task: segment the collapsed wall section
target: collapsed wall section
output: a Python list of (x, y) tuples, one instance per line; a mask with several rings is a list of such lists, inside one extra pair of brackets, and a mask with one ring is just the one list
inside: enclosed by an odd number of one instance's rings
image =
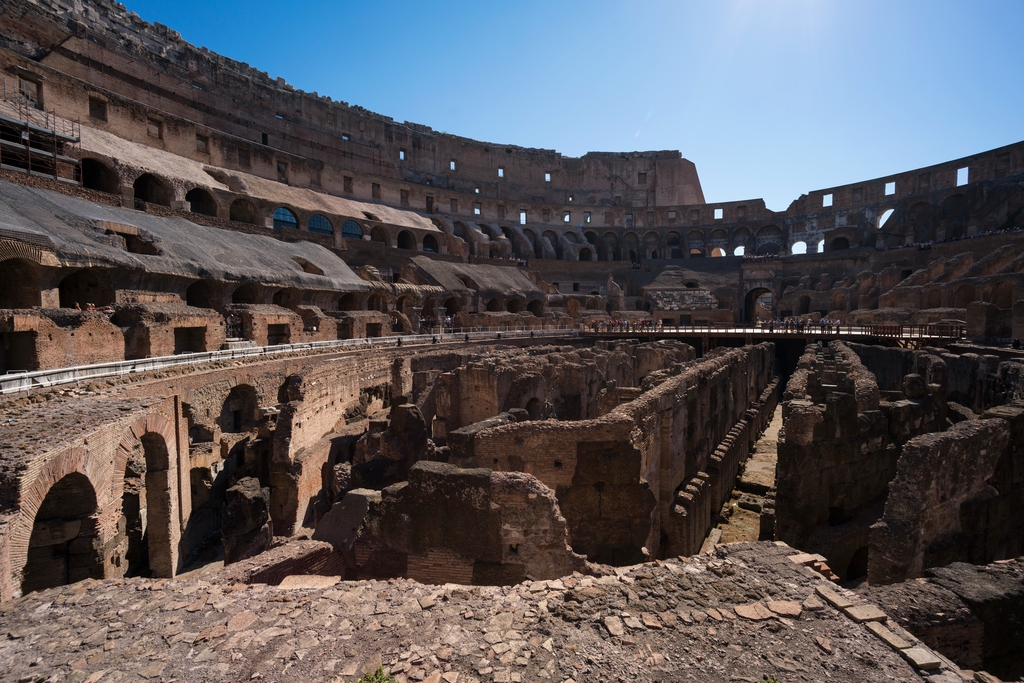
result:
[(345, 579), (405, 577), (425, 583), (454, 583), (485, 585), (509, 585), (528, 579), (553, 579), (586, 569), (585, 558), (573, 552), (568, 544), (567, 529), (553, 492), (532, 476), (521, 473), (495, 472), (485, 469), (461, 469), (449, 464), (424, 461), (411, 466), (408, 480), (378, 491), (358, 489), (349, 492), (317, 526), (313, 539), (331, 543), (346, 559)]

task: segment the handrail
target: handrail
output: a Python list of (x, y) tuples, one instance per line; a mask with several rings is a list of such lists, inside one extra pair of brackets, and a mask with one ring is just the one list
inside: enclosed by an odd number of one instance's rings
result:
[(36, 371), (10, 373), (0, 376), (0, 395), (86, 380), (92, 380), (176, 367), (201, 365), (217, 361), (279, 355), (310, 350), (391, 348), (408, 345), (414, 346), (459, 342), (496, 339), (496, 335), (512, 338), (576, 336), (576, 332), (568, 326), (561, 325), (530, 329), (461, 328), (424, 334), (400, 334), (391, 336), (310, 342), (269, 346), (255, 346), (104, 363)]
[(812, 324), (802, 328), (779, 326), (752, 326), (740, 324), (709, 323), (701, 325), (649, 327), (635, 324), (623, 324), (596, 328), (588, 325), (581, 326), (581, 334), (593, 335), (618, 336), (625, 334), (648, 335), (671, 334), (702, 334), (785, 335), (815, 337), (875, 337), (905, 339), (961, 339), (966, 337), (966, 325), (950, 324), (905, 325), (895, 324), (841, 325), (837, 328)]

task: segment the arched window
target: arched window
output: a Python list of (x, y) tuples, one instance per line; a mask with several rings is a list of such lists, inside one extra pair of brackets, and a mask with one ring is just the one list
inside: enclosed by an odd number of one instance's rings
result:
[(745, 255), (745, 247), (743, 246), (737, 246), (734, 250), (734, 256), (739, 256), (741, 257)]
[(438, 253), (438, 243), (436, 239), (431, 235), (425, 235), (423, 239), (423, 251), (430, 253)]
[(823, 253), (825, 249), (825, 239), (820, 239), (817, 245), (817, 252), (819, 253)]
[(721, 247), (714, 247), (711, 252), (711, 257), (722, 257), (726, 256), (725, 250)]
[(145, 173), (138, 177), (133, 184), (135, 198), (140, 201), (169, 207), (173, 198), (173, 192), (168, 184), (161, 179), (151, 174)]
[(84, 187), (109, 193), (114, 194), (118, 192), (120, 182), (116, 173), (111, 169), (100, 161), (89, 158), (82, 159), (82, 183)]
[(894, 209), (888, 209), (879, 216), (877, 227), (880, 229), (885, 225), (894, 212)]
[(363, 233), (360, 225), (356, 221), (348, 220), (342, 224), (342, 237), (348, 239), (361, 240), (363, 236)]
[(236, 199), (230, 206), (229, 210), (230, 220), (255, 225), (263, 225), (262, 219), (260, 213), (250, 201), (243, 199)]
[(279, 207), (274, 211), (273, 218), (273, 222), (274, 228), (287, 228), (298, 229), (298, 221), (294, 213), (284, 207)]
[(308, 226), (309, 232), (320, 234), (329, 235), (333, 235), (333, 226), (329, 219), (320, 214), (315, 214), (308, 220)]
[(416, 246), (416, 241), (410, 232), (402, 230), (397, 237), (397, 245), (399, 249), (415, 250)]
[(194, 213), (211, 216), (216, 216), (217, 210), (217, 205), (212, 195), (208, 192), (200, 188), (194, 188), (187, 193), (185, 198), (190, 204), (190, 210)]
[(800, 254), (807, 254), (807, 246), (806, 242), (802, 241), (797, 241), (792, 245), (791, 249), (791, 253), (795, 255)]

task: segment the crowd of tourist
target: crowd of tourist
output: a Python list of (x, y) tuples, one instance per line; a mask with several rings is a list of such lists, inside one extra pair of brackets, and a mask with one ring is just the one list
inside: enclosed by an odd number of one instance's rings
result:
[(828, 318), (822, 318), (816, 322), (797, 317), (788, 317), (779, 319), (758, 320), (758, 326), (761, 330), (801, 333), (817, 331), (822, 334), (838, 334), (841, 330), (841, 321)]
[(591, 323), (591, 328), (593, 332), (658, 332), (663, 330), (663, 322), (651, 319), (642, 319), (638, 320), (624, 320), (598, 321)]

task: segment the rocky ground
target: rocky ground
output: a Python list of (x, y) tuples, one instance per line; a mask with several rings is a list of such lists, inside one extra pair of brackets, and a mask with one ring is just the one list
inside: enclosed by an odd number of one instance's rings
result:
[[(208, 579), (89, 581), (29, 595), (0, 607), (0, 680), (93, 683), (124, 681), (349, 681), (380, 664), (399, 680), (453, 683), (532, 681), (762, 681), (765, 675), (776, 675), (779, 681), (918, 681), (924, 675), (878, 636), (827, 601), (860, 600), (790, 559), (797, 552), (785, 545), (763, 542), (720, 546), (714, 554), (624, 568), (604, 577), (574, 576), (507, 587), (430, 586), (403, 580), (339, 582), (333, 577), (291, 576), (280, 587), (224, 583)], [(934, 670), (924, 678), (936, 683), (961, 681), (947, 662), (922, 649)], [(903, 639), (915, 640), (893, 624)]]

